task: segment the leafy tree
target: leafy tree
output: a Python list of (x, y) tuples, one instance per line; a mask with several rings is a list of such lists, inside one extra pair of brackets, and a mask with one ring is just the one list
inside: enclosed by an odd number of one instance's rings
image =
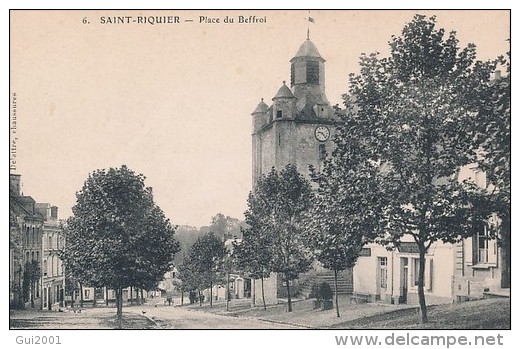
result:
[(190, 285), (197, 288), (199, 292), (206, 288), (210, 288), (210, 305), (212, 308), (213, 294), (213, 286), (218, 282), (222, 280), (223, 266), (224, 257), (226, 256), (226, 249), (223, 241), (211, 232), (197, 239), (195, 243), (191, 248), (186, 259), (183, 262), (180, 268), (181, 278), (184, 277)]
[[(230, 287), (229, 289), (230, 281), (230, 275), (236, 268), (236, 257), (233, 252), (233, 249), (229, 249), (226, 245), (226, 253), (223, 260), (222, 267), (225, 274), (226, 294), (225, 298), (226, 300), (226, 311), (229, 311), (229, 304), (231, 300)], [(236, 239), (233, 241), (233, 245), (235, 245)]]
[[(189, 253), (185, 253), (184, 257), (178, 267), (178, 271), (177, 276), (182, 281), (181, 288), (181, 293), (187, 291), (191, 293), (198, 289), (199, 285), (199, 280), (197, 276), (193, 270), (194, 266), (191, 257)], [(190, 303), (193, 304), (192, 299), (194, 299), (190, 297)]]
[(34, 308), (34, 297), (36, 290), (36, 286), (41, 276), (41, 270), (39, 264), (39, 262), (35, 260), (31, 260), (26, 262), (24, 267), (23, 282), (23, 297), (26, 302), (30, 300), (31, 308)]
[(207, 233), (212, 232), (218, 237), (224, 240), (230, 239), (234, 237), (240, 238), (241, 229), (244, 225), (244, 222), (232, 217), (225, 215), (221, 213), (217, 213), (216, 215), (211, 218), (211, 224), (200, 228), (200, 232), (202, 235)]
[(379, 198), (379, 187), (375, 179), (378, 169), (367, 152), (362, 135), (354, 136), (355, 133), (360, 133), (354, 121), (346, 119), (337, 128), (336, 146), (333, 152), (333, 156), (326, 159), (323, 166), (323, 170), (320, 174), (311, 168), (312, 179), (318, 184), (316, 198), (308, 216), (307, 228), (317, 260), (326, 268), (334, 271), (334, 290), (337, 316), (340, 317), (338, 301), (337, 278), (338, 272), (354, 267), (360, 252), (364, 244), (373, 240), (377, 235), (380, 222), (382, 218), (379, 208), (373, 205)]
[(173, 258), (178, 249), (178, 245), (174, 238), (175, 229), (158, 206), (153, 201), (152, 189), (144, 185), (145, 178), (142, 174), (138, 175), (124, 165), (122, 167), (98, 170), (89, 175), (82, 188), (76, 195), (78, 200), (72, 209), (73, 215), (67, 222), (66, 248), (61, 254), (65, 267), (78, 282), (95, 287), (107, 287), (115, 290), (118, 322), (120, 326), (122, 318), (122, 289), (131, 286), (137, 286), (141, 288), (154, 288), (173, 265)]
[[(241, 272), (256, 280), (261, 279), (261, 290), (263, 306), (264, 310), (266, 310), (264, 283), (264, 279), (269, 277), (271, 272), (272, 257), (271, 248), (271, 240), (269, 234), (263, 234), (251, 216), (252, 211), (246, 211), (246, 222), (252, 226), (242, 231), (243, 239), (240, 243), (233, 242), (233, 256), (235, 260), (236, 268)], [(250, 194), (250, 203), (252, 198)]]
[(479, 104), (475, 102), (478, 88), (489, 83), (490, 74), (494, 69), (494, 62), (476, 62), (476, 48), (472, 43), (463, 49), (459, 49), (455, 31), (446, 36), (443, 28), (437, 30), (435, 17), (428, 18), (417, 14), (411, 22), (406, 24), (400, 37), (393, 36), (389, 43), (391, 54), (386, 58), (380, 58), (378, 54), (362, 55), (360, 62), (361, 73), (350, 77), (350, 97), (355, 103), (355, 113), (350, 115), (363, 135), (370, 160), (379, 165), (378, 183), (381, 196), (379, 200), (373, 203), (383, 215), (381, 222), (382, 242), (396, 247), (404, 235), (410, 234), (418, 246), (419, 254), (419, 280), (418, 291), (422, 322), (428, 322), (424, 288), (425, 255), (434, 241), (455, 242), (472, 233), (472, 229), (483, 219), (483, 207), (478, 207), (477, 199), (483, 196), (477, 189), (457, 181), (457, 170), (461, 166), (475, 161), (477, 153), (472, 144), (470, 128), (477, 122)]
[(270, 270), (282, 274), (282, 280), (286, 286), (288, 294), (288, 311), (292, 312), (292, 307), (290, 291), (290, 281), (298, 278), (299, 274), (309, 270), (312, 262), (312, 254), (307, 238), (304, 233), (304, 218), (311, 205), (313, 194), (309, 183), (297, 170), (294, 165), (288, 165), (278, 173), (274, 168), (266, 175), (260, 178), (248, 202), (250, 212), (245, 214), (254, 214), (258, 220), (257, 224), (260, 230), (271, 241), (269, 246), (272, 262)]
[(179, 244), (180, 251), (177, 253), (174, 262), (176, 266), (180, 264), (192, 245), (194, 244), (198, 237), (204, 235), (198, 228), (185, 225), (178, 225), (175, 232), (175, 237)]
[(478, 123), (474, 129), (477, 146), (482, 150), (483, 156), (479, 157), (479, 166), (486, 171), (488, 187), (490, 194), (489, 203), (500, 220), (499, 231), (491, 230), (499, 239), (505, 253), (505, 262), (503, 266), (503, 287), (510, 287), (511, 235), (511, 102), (510, 51), (504, 56), (499, 57), (498, 62), (506, 68), (506, 76), (496, 76), (492, 82), (481, 86), (478, 101), (481, 102), (479, 112), (482, 122)]

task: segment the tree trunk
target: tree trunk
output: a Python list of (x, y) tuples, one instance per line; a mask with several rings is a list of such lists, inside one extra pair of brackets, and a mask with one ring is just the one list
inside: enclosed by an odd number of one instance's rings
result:
[(141, 298), (141, 302), (144, 303), (144, 298), (143, 293), (144, 293), (143, 289), (140, 289)]
[(213, 295), (213, 285), (211, 281), (210, 283), (210, 306), (212, 309)]
[(83, 286), (81, 282), (80, 283), (80, 307), (83, 308), (83, 304), (84, 300), (83, 295)]
[(96, 287), (94, 287), (93, 298), (93, 307), (96, 307), (96, 301), (97, 303), (96, 296)]
[(202, 295), (200, 290), (198, 290), (199, 300), (199, 306), (202, 306)]
[(18, 305), (22, 308), (23, 308), (22, 303), (23, 305), (23, 299), (22, 280), (22, 268), (23, 267), (19, 266), (18, 273)]
[(291, 301), (290, 288), (289, 281), (288, 279), (284, 282), (286, 282), (287, 293), (288, 307), (288, 312), (292, 312), (292, 305)]
[(261, 289), (263, 305), (264, 311), (266, 311), (265, 292), (264, 294), (264, 279), (262, 274), (261, 277)]
[(130, 303), (132, 306), (133, 302), (133, 288), (134, 287), (130, 286)]
[(256, 279), (251, 279), (252, 297), (252, 303), (253, 307), (256, 307)]
[[(498, 252), (502, 252), (502, 267), (501, 288), (511, 288), (511, 237), (508, 229), (506, 228), (504, 233), (501, 237), (502, 241), (501, 248)], [(506, 224), (506, 227), (509, 227), (511, 226)]]
[(182, 290), (181, 288), (181, 306), (183, 306), (184, 292), (183, 288)]
[(117, 318), (118, 328), (121, 329), (122, 327), (122, 307), (123, 303), (122, 294), (122, 287), (120, 286), (119, 285), (116, 289), (116, 302), (117, 310), (116, 315), (117, 313)]
[(425, 259), (426, 249), (423, 242), (418, 243), (419, 247), (419, 265), (418, 294), (420, 307), (421, 317), (421, 323), (426, 323), (428, 322), (426, 302), (425, 300), (424, 287), (425, 265)]
[(230, 299), (229, 294), (229, 290), (230, 274), (228, 270), (227, 275), (226, 293), (226, 311), (229, 311), (229, 305)]
[(34, 282), (31, 277), (30, 297), (31, 307), (32, 308), (34, 308), (34, 291), (35, 287), (34, 286)]
[(335, 301), (337, 317), (339, 318), (340, 316), (338, 301), (338, 286), (337, 271), (338, 270), (334, 269), (334, 274), (335, 292)]
[[(75, 295), (76, 285), (74, 281), (72, 284), (72, 285), (71, 302), (71, 307), (74, 308), (75, 306)], [(49, 288), (48, 297), (48, 304), (50, 304), (51, 298), (50, 294), (50, 290)], [(49, 309), (50, 311), (50, 306)]]
[(109, 288), (105, 287), (105, 303), (108, 308), (109, 303), (108, 296), (108, 289)]
[(118, 288), (116, 288), (114, 289), (115, 299), (116, 310), (116, 314), (117, 316), (117, 311), (118, 313), (120, 298), (119, 300)]

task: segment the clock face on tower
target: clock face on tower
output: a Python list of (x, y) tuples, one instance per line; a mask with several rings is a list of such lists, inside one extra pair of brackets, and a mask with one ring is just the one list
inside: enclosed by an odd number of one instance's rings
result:
[(318, 126), (315, 130), (315, 135), (316, 139), (323, 142), (328, 140), (330, 136), (330, 130), (325, 126)]

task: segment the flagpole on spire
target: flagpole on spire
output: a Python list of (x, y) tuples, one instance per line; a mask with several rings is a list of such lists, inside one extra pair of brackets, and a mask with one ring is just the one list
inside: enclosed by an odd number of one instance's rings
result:
[(309, 9), (309, 14), (307, 18), (306, 19), (308, 23), (307, 23), (308, 28), (307, 29), (307, 40), (310, 40), (310, 25), (309, 23), (314, 23), (314, 19), (315, 18), (311, 17), (310, 11)]

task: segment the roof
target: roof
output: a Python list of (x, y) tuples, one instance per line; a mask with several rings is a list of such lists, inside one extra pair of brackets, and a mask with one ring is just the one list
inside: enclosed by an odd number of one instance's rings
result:
[(401, 242), (398, 247), (398, 251), (402, 253), (419, 253), (419, 250), (417, 244), (414, 242)]
[(323, 60), (325, 60), (323, 58), (316, 47), (313, 42), (308, 39), (306, 39), (301, 45), (293, 59), (299, 57), (310, 57), (319, 58)]
[(9, 196), (10, 204), (10, 214), (14, 214), (20, 216), (24, 216), (30, 218), (43, 219), (43, 216), (39, 212), (35, 212), (35, 200), (31, 196), (17, 195), (15, 191), (10, 188), (10, 198)]
[(269, 108), (267, 104), (263, 101), (263, 98), (262, 98), (260, 103), (258, 104), (256, 108), (252, 113), (252, 114), (261, 113), (265, 113), (267, 112)]
[(284, 80), (283, 85), (282, 85), (273, 99), (282, 98), (295, 98), (295, 97), (291, 90), (286, 85)]

